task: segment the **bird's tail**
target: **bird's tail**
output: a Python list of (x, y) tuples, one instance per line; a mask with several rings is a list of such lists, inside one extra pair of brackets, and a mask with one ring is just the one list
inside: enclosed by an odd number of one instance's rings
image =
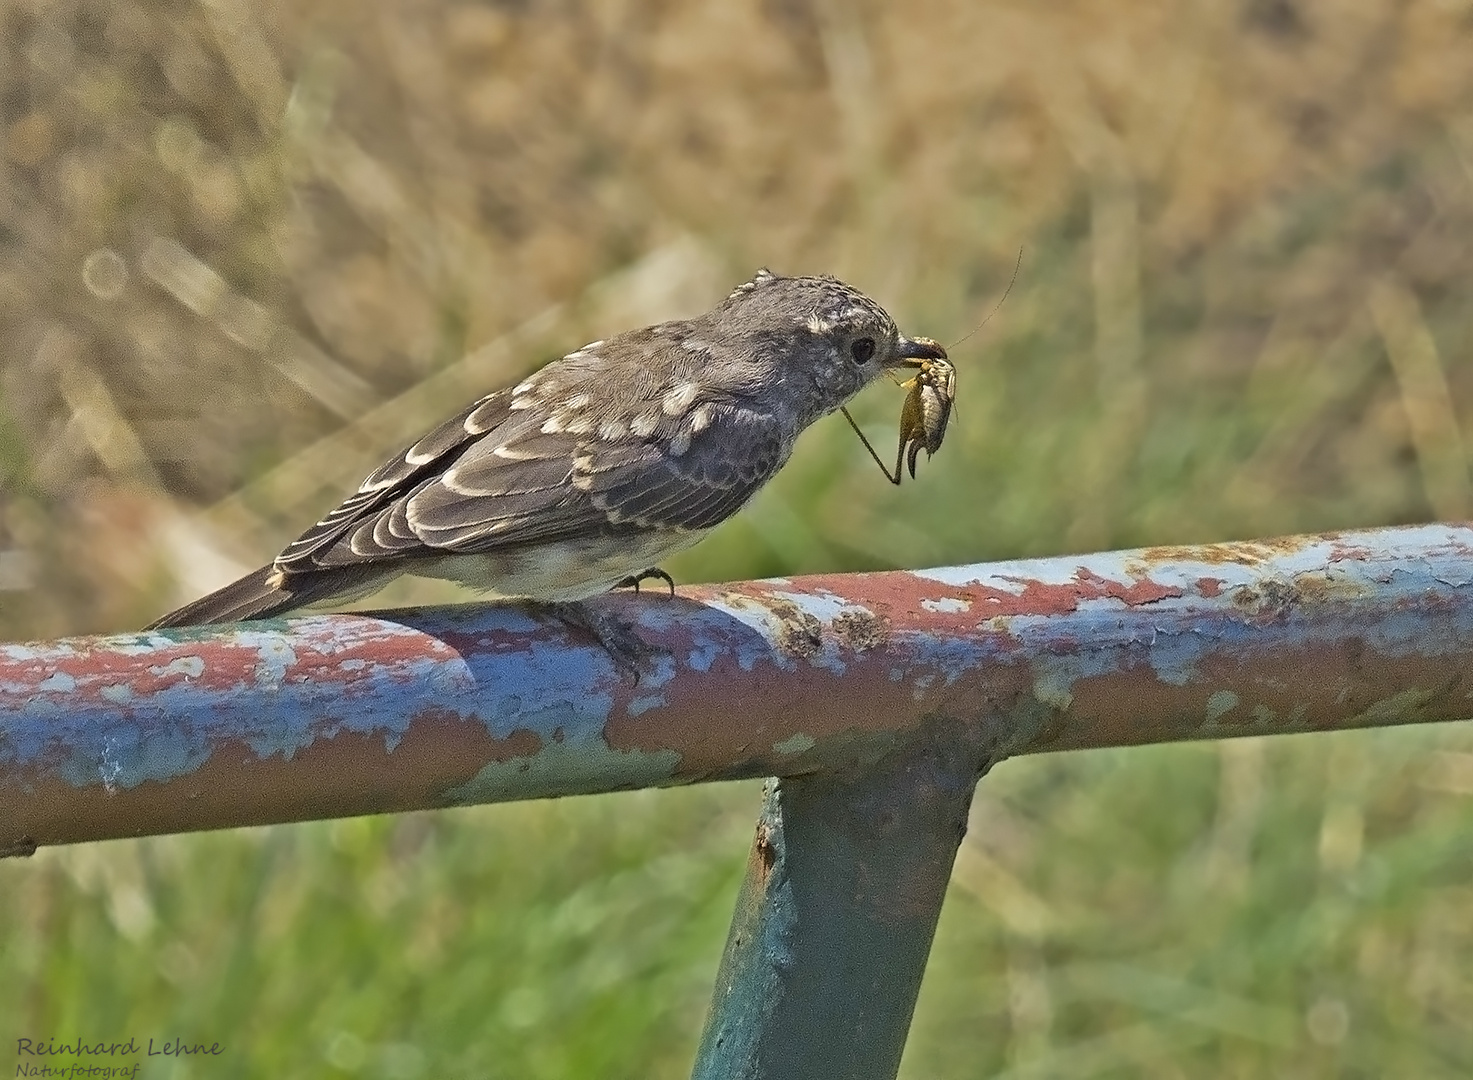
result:
[(311, 602), (312, 597), (303, 597), (301, 588), (292, 588), (269, 564), (216, 591), (173, 611), (152, 623), (146, 629), (191, 626), (268, 618)]
[(312, 606), (342, 604), (371, 594), (405, 570), (403, 565), (389, 570), (373, 565), (322, 568), (303, 573), (280, 574), (269, 564), (251, 573), (225, 587), (167, 614), (144, 629), (155, 629), (235, 622), (269, 618)]

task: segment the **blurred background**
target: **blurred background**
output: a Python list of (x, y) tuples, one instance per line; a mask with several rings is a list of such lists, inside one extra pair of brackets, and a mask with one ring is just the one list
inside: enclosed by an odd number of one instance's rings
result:
[[(993, 309), (1023, 252), (1015, 287), (992, 321), (957, 348), (958, 410), (944, 450), (900, 490), (887, 485), (841, 419), (820, 424), (755, 504), (669, 568), (682, 581), (949, 563), (1471, 516), (1466, 430), (1473, 419), (1473, 4), (1466, 0), (976, 3), (969, 0), (637, 2), (0, 0), (0, 633), (10, 640), (129, 629), (267, 559), (381, 460), (460, 405), (593, 338), (707, 308), (756, 268), (840, 274), (882, 301), (907, 331), (954, 342)], [(0, 1036), (219, 1040), (224, 1057), (144, 1065), (151, 1077), (681, 1077), (688, 1073), (759, 800), (755, 784), (59, 848), (0, 865)], [(1473, 732), (1454, 726), (1028, 758), (1004, 763), (981, 786), (904, 1062), (907, 1077), (1468, 1076), (1473, 1056)], [(901, 393), (881, 386), (855, 410), (882, 452), (893, 444)], [(395, 602), (444, 598), (406, 587)]]

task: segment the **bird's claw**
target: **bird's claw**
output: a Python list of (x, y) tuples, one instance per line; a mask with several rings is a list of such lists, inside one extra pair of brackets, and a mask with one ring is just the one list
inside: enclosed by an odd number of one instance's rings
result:
[(662, 569), (657, 567), (652, 567), (625, 578), (615, 584), (614, 588), (633, 588), (637, 595), (640, 591), (640, 585), (642, 581), (653, 579), (663, 581), (667, 586), (671, 597), (675, 596), (675, 584), (672, 577)]
[(579, 602), (561, 602), (553, 605), (557, 617), (566, 624), (591, 634), (608, 654), (621, 674), (632, 679), (637, 686), (652, 661), (669, 654), (668, 650), (661, 646), (651, 644), (640, 637), (633, 626), (613, 613)]

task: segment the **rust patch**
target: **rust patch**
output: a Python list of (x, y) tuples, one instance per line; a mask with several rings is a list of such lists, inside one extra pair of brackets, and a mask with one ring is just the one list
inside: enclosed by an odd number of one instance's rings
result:
[[(541, 751), (543, 744), (542, 738), (530, 728), (514, 729), (505, 739), (488, 738), (487, 742), (491, 751), (485, 762), (505, 762), (512, 759), (532, 757)], [(475, 725), (485, 731), (485, 724), (479, 714), (472, 712), (463, 714), (455, 710), (437, 706), (431, 706), (411, 714), (411, 732), (422, 725), (435, 728), (466, 724)], [(561, 741), (559, 727), (553, 736), (555, 741)]]
[(852, 610), (842, 612), (834, 618), (832, 625), (835, 635), (855, 652), (863, 653), (884, 643), (888, 636), (888, 621), (867, 611)]
[[(345, 638), (340, 634), (334, 636), (325, 632), (305, 636), (309, 649), (296, 642), (296, 661), (290, 666), (288, 678), (297, 681), (350, 684), (375, 674), (381, 675), (392, 666), (401, 665), (405, 660), (443, 662), (461, 655), (460, 651), (448, 645), (436, 636), (418, 631), (386, 637)], [(347, 661), (362, 662), (344, 668)]]
[(754, 866), (751, 874), (759, 887), (765, 889), (776, 860), (776, 850), (771, 838), (771, 827), (765, 822), (761, 822), (757, 829), (753, 848)]
[[(1472, 711), (1458, 667), (1449, 668), (1448, 658), (1378, 657), (1368, 664), (1363, 640), (1352, 640), (1287, 648), (1281, 639), (1205, 656), (1194, 666), (1193, 677), (1182, 686), (1160, 680), (1149, 665), (1075, 680), (1065, 722), (1049, 745), (1034, 744), (1024, 751), (1139, 745), (1187, 739), (1348, 728), (1347, 718), (1362, 717), (1361, 724), (1382, 725), (1389, 721), (1374, 712), (1376, 706), (1412, 689), (1425, 695), (1399, 722), (1414, 723), (1466, 719)], [(1210, 700), (1217, 691), (1231, 689), (1236, 699), (1233, 707), (1213, 721)]]
[[(945, 602), (963, 598), (973, 604), (978, 594), (975, 589), (954, 586), (928, 580), (906, 572), (893, 571), (872, 573), (865, 578), (864, 604), (882, 622), (887, 638), (891, 622), (903, 621), (908, 626), (929, 631), (959, 634), (973, 631), (978, 620), (974, 612), (954, 609), (954, 605), (942, 603), (932, 609), (924, 606), (926, 600)], [(853, 590), (853, 581), (839, 575), (822, 575), (800, 580), (794, 583), (808, 591), (843, 597)]]
[(134, 699), (144, 700), (174, 686), (187, 685), (220, 692), (255, 683), (263, 672), (280, 663), (286, 681), (348, 686), (408, 661), (443, 660), (456, 654), (430, 635), (415, 632), (376, 637), (371, 631), (379, 628), (379, 620), (367, 620), (362, 637), (318, 631), (282, 638), (283, 653), (264, 652), (259, 643), (232, 637), (193, 637), (149, 650), (147, 664), (140, 664), (138, 656), (116, 647), (87, 648), (84, 639), (64, 643), (72, 648), (48, 647), (41, 655), (21, 660), (0, 658), (0, 681), (37, 685), (58, 674), (74, 681), (74, 688), (67, 691), (68, 701), (114, 705), (102, 692), (125, 686)]
[(1347, 599), (1364, 596), (1368, 591), (1364, 583), (1334, 578), (1322, 572), (1310, 572), (1296, 575), (1293, 582), (1297, 602), (1307, 604), (1342, 602)]
[(1120, 600), (1129, 606), (1136, 606), (1154, 603), (1170, 598), (1184, 597), (1184, 590), (1177, 586), (1166, 586), (1146, 578), (1127, 585), (1100, 576), (1082, 567), (1075, 572), (1075, 580), (1080, 586), (1092, 590), (1089, 599), (1111, 598)]
[(1300, 551), (1314, 543), (1323, 541), (1323, 537), (1310, 536), (1276, 538), (1278, 539), (1218, 543), (1205, 545), (1178, 545), (1149, 547), (1140, 552), (1142, 561), (1149, 564), (1187, 562), (1211, 565), (1234, 564), (1246, 566), (1253, 566)]
[[(344, 731), (318, 738), (288, 759), (278, 753), (263, 759), (245, 742), (233, 741), (215, 746), (208, 760), (192, 772), (168, 781), (148, 780), (132, 788), (108, 790), (99, 782), (80, 788), (48, 775), (28, 781), (19, 776), (0, 790), (0, 845), (14, 846), (24, 838), (46, 845), (127, 835), (136, 836), (361, 815), (444, 805), (443, 793), (473, 779), (485, 764), (535, 754), (542, 745), (535, 732), (520, 730), (501, 740), (492, 736), (478, 717), (441, 709), (423, 711), (391, 752), (386, 747), (383, 732), (367, 734)], [(127, 833), (120, 833), (118, 822), (128, 822)]]
[(1185, 596), (1184, 590), (1177, 586), (1167, 586), (1147, 578), (1126, 583), (1105, 578), (1084, 567), (1079, 567), (1070, 583), (1049, 583), (1027, 578), (1013, 577), (1002, 578), (1022, 586), (1021, 594), (982, 586), (972, 586), (962, 591), (974, 599), (973, 614), (982, 618), (1022, 615), (1063, 615), (1077, 611), (1082, 603), (1104, 599), (1114, 599), (1132, 607), (1155, 603), (1164, 599)]
[(1332, 563), (1347, 561), (1370, 561), (1375, 557), (1375, 553), (1366, 547), (1337, 541), (1332, 546), (1328, 561)]
[(1246, 615), (1257, 620), (1281, 621), (1289, 616), (1299, 599), (1299, 594), (1294, 584), (1288, 581), (1269, 578), (1255, 584), (1246, 584), (1233, 589), (1231, 603)]
[(769, 598), (766, 606), (779, 620), (777, 643), (780, 649), (788, 655), (807, 660), (817, 655), (822, 649), (822, 623), (816, 616), (803, 611), (792, 601), (780, 598)]

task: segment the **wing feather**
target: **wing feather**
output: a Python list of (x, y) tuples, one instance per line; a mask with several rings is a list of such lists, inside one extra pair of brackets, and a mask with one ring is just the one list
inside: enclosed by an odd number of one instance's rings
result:
[[(496, 415), (504, 418), (510, 414), (511, 391), (503, 390), (478, 400), (454, 417), (444, 422), (399, 455), (382, 465), (364, 480), (356, 492), (285, 548), (274, 562), (275, 569), (289, 573), (338, 564), (341, 560), (326, 562), (320, 557), (348, 536), (364, 518), (377, 513), (408, 486), (437, 470), (444, 471), (475, 437), (469, 426), (472, 416), (483, 422)], [(359, 542), (365, 553), (372, 550), (371, 546)], [(352, 551), (355, 545), (350, 539), (346, 546)]]
[[(624, 404), (625, 423), (591, 423), (564, 411), (531, 381), (479, 400), (374, 472), (352, 496), (286, 549), (275, 565), (291, 573), (454, 552), (481, 553), (605, 534), (707, 530), (737, 511), (782, 465), (791, 446), (775, 417), (733, 400), (707, 402), (699, 425), (692, 424), (690, 410), (675, 418), (664, 416), (646, 436), (632, 435), (627, 421), (657, 407), (664, 389), (653, 385)], [(535, 388), (526, 398), (513, 396), (530, 384)]]

